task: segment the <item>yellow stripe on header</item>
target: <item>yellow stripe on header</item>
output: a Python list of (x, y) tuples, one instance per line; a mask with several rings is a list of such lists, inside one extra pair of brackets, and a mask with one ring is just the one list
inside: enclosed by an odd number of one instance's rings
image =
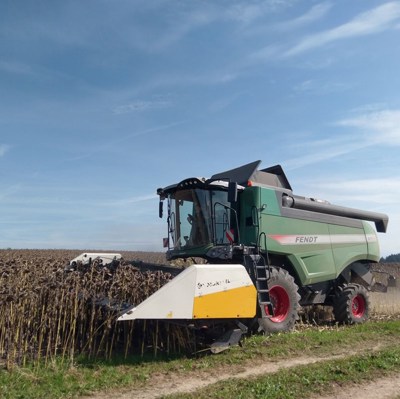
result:
[(257, 294), (254, 285), (247, 286), (196, 297), (194, 298), (193, 313), (193, 318), (197, 319), (206, 318), (250, 318), (256, 315)]

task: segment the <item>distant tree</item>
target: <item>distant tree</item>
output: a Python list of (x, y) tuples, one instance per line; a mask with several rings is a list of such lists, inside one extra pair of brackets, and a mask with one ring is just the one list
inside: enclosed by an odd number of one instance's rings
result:
[(400, 253), (398, 254), (393, 254), (386, 257), (387, 258), (383, 257), (381, 258), (380, 262), (385, 263), (400, 263)]

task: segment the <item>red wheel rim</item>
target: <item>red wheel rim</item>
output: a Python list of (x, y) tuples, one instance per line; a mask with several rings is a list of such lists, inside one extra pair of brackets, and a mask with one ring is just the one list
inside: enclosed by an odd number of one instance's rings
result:
[[(287, 292), (283, 287), (279, 286), (274, 286), (269, 289), (270, 300), (272, 304), (274, 315), (269, 319), (273, 322), (278, 323), (283, 322), (286, 318), (289, 312), (290, 305), (290, 301), (289, 296)], [(267, 305), (265, 309), (267, 315), (270, 314)]]
[(365, 298), (361, 295), (359, 294), (355, 296), (352, 301), (352, 308), (351, 306), (352, 313), (355, 318), (360, 318), (364, 315), (366, 307), (366, 305)]

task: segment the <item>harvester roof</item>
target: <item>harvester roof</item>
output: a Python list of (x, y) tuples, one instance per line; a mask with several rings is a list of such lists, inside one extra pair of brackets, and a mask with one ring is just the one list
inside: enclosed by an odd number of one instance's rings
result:
[(280, 164), (260, 170), (258, 170), (258, 166), (261, 164), (261, 160), (259, 160), (233, 169), (215, 174), (208, 179), (196, 177), (186, 179), (178, 183), (157, 190), (157, 194), (172, 192), (178, 189), (187, 188), (203, 188), (209, 185), (228, 187), (228, 182), (236, 182), (241, 190), (248, 185), (249, 180), (253, 183), (275, 187), (292, 191), (291, 186)]
[(270, 186), (292, 190), (291, 186), (280, 164), (260, 170), (257, 169), (261, 163), (261, 160), (259, 160), (224, 172), (218, 173), (212, 176), (210, 180), (225, 180), (237, 182), (240, 185), (247, 186), (248, 181), (263, 184)]

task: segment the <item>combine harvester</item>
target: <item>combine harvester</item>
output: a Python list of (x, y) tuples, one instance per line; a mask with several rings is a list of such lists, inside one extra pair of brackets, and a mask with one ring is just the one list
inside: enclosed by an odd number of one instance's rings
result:
[[(195, 329), (224, 332), (210, 347), (214, 353), (238, 343), (242, 334), (255, 327), (267, 333), (287, 331), (293, 328), (301, 306), (316, 305), (333, 306), (333, 313), (338, 322), (351, 324), (362, 323), (368, 318), (369, 308), (368, 292), (374, 283), (369, 265), (380, 260), (378, 237), (370, 222), (374, 222), (377, 232), (387, 232), (388, 215), (333, 205), (325, 201), (295, 195), (280, 165), (258, 170), (261, 160), (231, 170), (216, 174), (210, 178), (190, 178), (157, 191), (160, 198), (159, 216), (163, 217), (165, 200), (167, 208), (168, 237), (164, 239), (168, 260), (194, 258), (203, 258), (207, 263), (190, 265), (143, 302), (125, 310), (118, 320), (147, 319), (165, 320), (191, 326)], [(107, 254), (109, 260), (118, 254)]]

